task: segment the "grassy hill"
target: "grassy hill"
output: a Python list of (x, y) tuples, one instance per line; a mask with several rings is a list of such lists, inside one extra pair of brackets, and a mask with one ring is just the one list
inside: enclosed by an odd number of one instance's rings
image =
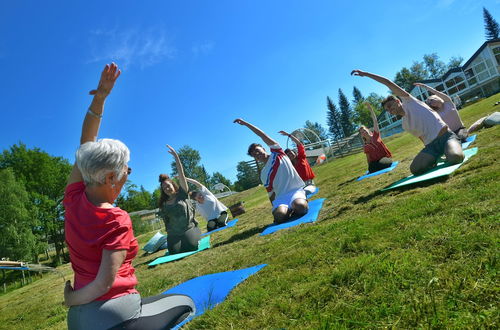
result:
[[(500, 174), (499, 155), (500, 127), (479, 131), (475, 145), (480, 152), (450, 176), (421, 185), (381, 193), (380, 189), (409, 174), (409, 163), (422, 147), (419, 141), (408, 134), (399, 134), (385, 140), (395, 159), (402, 162), (393, 172), (358, 182), (354, 180), (366, 170), (366, 159), (362, 153), (335, 160), (315, 168), (320, 193), (313, 198), (327, 198), (317, 222), (262, 237), (258, 235), (272, 220), (271, 207), (263, 188), (258, 187), (230, 197), (225, 203), (244, 200), (247, 212), (241, 216), (237, 226), (212, 235), (212, 248), (182, 260), (149, 269), (146, 264), (164, 253), (137, 257), (135, 261), (140, 293), (144, 296), (155, 295), (175, 285), (200, 275), (231, 270), (267, 263), (267, 267), (238, 286), (223, 304), (187, 325), (188, 329), (318, 328), (322, 329), (359, 327), (370, 328), (499, 328), (499, 293), (498, 270), (500, 199)], [(0, 329), (65, 329), (66, 308), (62, 306), (63, 278), (55, 274), (50, 274), (32, 284), (0, 296)], [(459, 111), (467, 127), (478, 118), (500, 109), (492, 105), (500, 99), (498, 94)], [(58, 269), (67, 278), (73, 278), (68, 264)], [(154, 233), (138, 237), (141, 247)]]

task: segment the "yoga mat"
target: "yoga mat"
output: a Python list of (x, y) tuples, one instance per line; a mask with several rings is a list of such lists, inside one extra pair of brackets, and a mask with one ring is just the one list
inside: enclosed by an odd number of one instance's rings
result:
[(178, 260), (206, 249), (210, 248), (210, 237), (209, 235), (204, 237), (198, 242), (198, 249), (195, 251), (186, 252), (169, 255), (167, 251), (167, 254), (163, 257), (161, 257), (156, 259), (152, 262), (147, 265), (150, 266), (154, 266), (159, 264), (166, 263), (173, 261)]
[(250, 276), (261, 270), (267, 264), (262, 264), (253, 267), (232, 271), (210, 274), (194, 278), (176, 286), (162, 293), (165, 294), (181, 294), (188, 295), (195, 303), (196, 311), (194, 316), (185, 320), (172, 329), (178, 329), (194, 318), (202, 314), (206, 311), (213, 308), (220, 303), (224, 301), (233, 288)]
[(462, 149), (465, 149), (469, 147), (471, 143), (473, 143), (475, 141), (476, 137), (476, 135), (471, 135), (473, 136), (470, 136), (466, 139), (464, 143), (462, 143)]
[(163, 247), (164, 243), (166, 243), (167, 235), (164, 235), (159, 232), (157, 232), (146, 244), (143, 248), (143, 250), (149, 253), (154, 253), (163, 248), (167, 248), (165, 247), (167, 246)]
[(209, 234), (223, 230), (227, 228), (235, 226), (238, 221), (238, 219), (236, 219), (229, 221), (226, 225), (226, 226), (213, 230), (209, 232), (204, 233), (201, 235), (202, 237)]
[(396, 168), (399, 162), (397, 161), (395, 162), (393, 162), (390, 167), (384, 169), (376, 172), (370, 173), (367, 170), (366, 174), (358, 178), (357, 181), (360, 181), (366, 178), (367, 178), (389, 172)]
[(308, 203), (309, 207), (308, 213), (302, 217), (298, 219), (280, 224), (273, 224), (265, 228), (263, 232), (259, 236), (267, 235), (273, 233), (282, 229), (288, 228), (296, 226), (300, 224), (314, 222), (317, 218), (324, 202), (325, 198), (320, 198), (322, 199), (317, 199), (312, 201)]
[(316, 186), (314, 191), (309, 193), (308, 191), (304, 189), (306, 192), (306, 198), (308, 199), (313, 196), (319, 192), (319, 187)]
[(417, 176), (412, 175), (408, 177), (398, 181), (386, 188), (381, 190), (384, 191), (407, 185), (432, 179), (443, 176), (449, 175), (458, 168), (470, 158), (476, 154), (479, 148), (475, 147), (475, 148), (468, 149), (463, 151), (465, 156), (465, 157), (462, 163), (450, 166), (445, 164), (444, 162), (440, 162), (437, 166), (426, 173), (421, 175)]

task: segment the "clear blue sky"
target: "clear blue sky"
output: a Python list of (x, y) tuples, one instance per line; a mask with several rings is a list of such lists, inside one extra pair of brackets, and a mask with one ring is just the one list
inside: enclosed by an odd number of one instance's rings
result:
[(219, 171), (234, 182), (237, 162), (250, 159), (246, 154), (247, 145), (258, 140), (247, 128), (231, 123), (234, 118), (241, 117), (255, 124), (284, 144), (286, 140), (278, 136), (279, 129), (291, 131), (302, 126), (307, 119), (326, 125), (326, 95), (336, 100), (340, 87), (351, 100), (353, 86), (357, 86), (364, 95), (374, 92), (385, 94), (386, 88), (366, 78), (350, 77), (350, 70), (357, 68), (393, 78), (396, 72), (426, 54), (436, 52), (445, 63), (453, 56), (462, 56), (466, 61), (484, 42), (482, 7), (486, 7), (496, 20), (500, 22), (500, 0), (348, 1), (245, 0), (197, 1), (33, 1), (1, 1), (0, 6), (0, 92), (0, 150), (22, 141), (30, 148), (38, 147), (55, 156), (63, 156), (72, 162), (78, 145), (82, 120), (91, 99), (87, 92), (95, 87), (104, 63), (114, 61), (122, 68), (122, 74), (106, 105), (100, 136), (119, 139), (126, 143), (131, 151), (132, 182), (152, 191), (157, 185), (158, 173), (170, 171), (171, 158), (164, 145), (168, 143), (177, 149), (186, 144), (200, 151), (203, 163), (210, 174)]

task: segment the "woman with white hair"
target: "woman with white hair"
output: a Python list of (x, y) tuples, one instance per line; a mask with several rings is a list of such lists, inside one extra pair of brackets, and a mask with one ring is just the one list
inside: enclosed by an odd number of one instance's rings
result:
[(429, 86), (422, 83), (414, 83), (414, 85), (424, 88), (434, 94), (429, 96), (425, 101), (426, 104), (440, 116), (443, 121), (447, 124), (448, 128), (452, 131), (458, 136), (462, 143), (466, 140), (468, 136), (468, 132), (462, 121), (460, 117), (457, 109), (453, 101), (447, 94), (440, 92), (433, 88)]
[(167, 329), (177, 324), (194, 312), (194, 304), (190, 297), (182, 295), (160, 295), (143, 299), (135, 288), (137, 280), (132, 262), (138, 251), (138, 243), (133, 233), (131, 220), (127, 212), (113, 205), (127, 179), (131, 172), (128, 162), (130, 158), (129, 150), (121, 141), (110, 139), (96, 140), (104, 107), (104, 103), (121, 73), (116, 64), (112, 63), (104, 68), (97, 89), (90, 92), (94, 97), (84, 119), (79, 149), (76, 154), (76, 162), (69, 177), (64, 196), (65, 218), (65, 235), (74, 274), (74, 289), (68, 280), (64, 290), (65, 304), (70, 307), (67, 321), (69, 329)]

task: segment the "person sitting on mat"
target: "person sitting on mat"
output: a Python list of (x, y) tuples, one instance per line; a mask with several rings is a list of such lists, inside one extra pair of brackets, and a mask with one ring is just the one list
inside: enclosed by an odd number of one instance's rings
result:
[(426, 89), (435, 95), (428, 96), (425, 102), (430, 108), (437, 112), (443, 121), (447, 124), (448, 128), (452, 131), (458, 136), (462, 143), (466, 140), (468, 136), (468, 132), (462, 121), (460, 117), (457, 109), (453, 101), (447, 94), (440, 92), (433, 88), (422, 83), (414, 83), (415, 86), (419, 86)]
[(316, 188), (313, 181), (315, 175), (310, 166), (307, 160), (304, 146), (299, 139), (292, 135), (284, 131), (279, 131), (279, 133), (290, 138), (297, 147), (297, 153), (293, 150), (289, 149), (285, 149), (285, 153), (291, 161), (294, 167), (305, 184), (304, 188), (307, 193), (311, 193), (315, 191)]
[(170, 254), (174, 254), (183, 252), (194, 251), (198, 249), (198, 242), (201, 237), (201, 231), (198, 226), (198, 222), (195, 219), (195, 207), (193, 202), (189, 197), (189, 190), (182, 164), (178, 155), (173, 148), (168, 145), (170, 155), (171, 153), (175, 160), (177, 168), (179, 185), (166, 174), (160, 174), (159, 179), (161, 185), (159, 205), (159, 215), (164, 221), (167, 233), (167, 247)]
[(359, 70), (353, 70), (350, 74), (363, 77), (366, 76), (388, 87), (394, 95), (390, 95), (382, 102), (382, 106), (391, 114), (402, 117), (402, 126), (404, 130), (419, 138), (424, 142), (425, 148), (415, 157), (410, 166), (411, 174), (419, 175), (424, 173), (435, 166), (438, 159), (444, 154), (448, 164), (457, 164), (463, 162), (464, 156), (460, 141), (456, 134), (452, 132), (437, 113), (430, 108), (424, 103), (414, 97), (392, 81), (384, 77)]
[(64, 290), (64, 300), (69, 309), (67, 319), (68, 329), (161, 329), (173, 327), (194, 312), (194, 302), (187, 295), (160, 295), (143, 299), (135, 288), (137, 280), (132, 262), (138, 251), (138, 242), (134, 236), (131, 220), (127, 212), (113, 205), (132, 170), (128, 165), (130, 157), (129, 149), (121, 141), (110, 139), (101, 139), (96, 141), (106, 99), (120, 74), (117, 66), (113, 63), (104, 67), (97, 89), (90, 92), (94, 97), (84, 118), (79, 148), (76, 153), (76, 159), (65, 190), (63, 204), (65, 208), (65, 238), (74, 274), (74, 289), (67, 280)]
[(229, 217), (227, 212), (228, 208), (222, 203), (202, 184), (195, 180), (190, 178), (186, 178), (187, 182), (191, 183), (199, 187), (199, 191), (192, 191), (191, 196), (196, 202), (196, 209), (207, 221), (207, 232), (226, 226)]
[(364, 152), (366, 156), (368, 164), (368, 172), (373, 173), (389, 167), (392, 165), (392, 155), (391, 153), (381, 139), (377, 118), (375, 113), (370, 103), (365, 101), (364, 105), (369, 109), (373, 123), (373, 133), (371, 133), (369, 129), (363, 125), (359, 127), (359, 132), (364, 144)]
[(271, 138), (258, 128), (247, 122), (241, 119), (237, 119), (233, 122), (247, 127), (264, 141), (270, 148), (271, 152), (270, 156), (261, 145), (256, 143), (251, 144), (248, 149), (248, 155), (252, 156), (257, 161), (265, 164), (260, 173), (260, 178), (268, 193), (268, 195), (273, 207), (272, 213), (274, 218), (274, 223), (282, 223), (287, 221), (294, 217), (300, 217), (304, 215), (308, 212), (308, 205), (304, 188), (304, 182), (296, 171), (291, 162), (277, 142)]

